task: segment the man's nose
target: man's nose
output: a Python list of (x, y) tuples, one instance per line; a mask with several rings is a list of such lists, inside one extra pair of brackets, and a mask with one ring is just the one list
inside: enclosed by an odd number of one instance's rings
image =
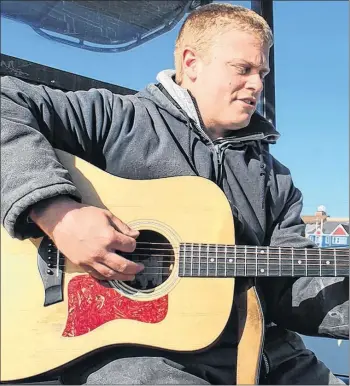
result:
[(263, 80), (262, 80), (260, 75), (258, 74), (253, 74), (249, 79), (247, 83), (247, 88), (253, 89), (255, 93), (260, 93), (263, 89), (264, 83), (263, 85)]

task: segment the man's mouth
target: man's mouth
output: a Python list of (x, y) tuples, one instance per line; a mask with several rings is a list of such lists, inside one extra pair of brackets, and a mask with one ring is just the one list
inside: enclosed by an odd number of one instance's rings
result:
[(241, 101), (251, 106), (255, 106), (256, 102), (253, 98), (251, 99), (252, 98), (247, 98), (245, 99), (240, 99)]
[(241, 101), (244, 105), (245, 106), (251, 108), (249, 109), (254, 109), (256, 107), (256, 103), (255, 100), (251, 99), (239, 99), (239, 101)]

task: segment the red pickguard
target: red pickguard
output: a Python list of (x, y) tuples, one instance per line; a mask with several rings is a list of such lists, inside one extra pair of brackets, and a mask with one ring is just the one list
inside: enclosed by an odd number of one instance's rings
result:
[(68, 317), (64, 331), (62, 335), (65, 337), (73, 337), (85, 334), (110, 321), (118, 319), (128, 319), (140, 321), (146, 323), (157, 323), (161, 321), (166, 317), (168, 309), (168, 296), (166, 295), (153, 301), (140, 301), (132, 300), (122, 295), (114, 289), (103, 286), (95, 279), (89, 275), (80, 275), (73, 278), (68, 285)]

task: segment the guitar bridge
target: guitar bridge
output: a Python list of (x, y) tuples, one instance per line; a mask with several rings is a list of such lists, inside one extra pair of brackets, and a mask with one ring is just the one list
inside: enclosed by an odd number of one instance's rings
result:
[(37, 259), (38, 267), (44, 288), (44, 306), (48, 306), (59, 302), (63, 300), (63, 281), (64, 257), (56, 247), (51, 239), (50, 240), (46, 235), (42, 240), (39, 247)]

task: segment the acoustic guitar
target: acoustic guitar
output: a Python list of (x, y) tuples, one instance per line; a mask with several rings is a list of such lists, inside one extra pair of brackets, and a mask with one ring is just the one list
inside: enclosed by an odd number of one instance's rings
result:
[[(48, 237), (21, 241), (11, 238), (2, 227), (1, 234), (1, 381), (16, 381), (57, 369), (94, 351), (110, 345), (134, 344), (184, 352), (190, 352), (209, 347), (222, 333), (231, 312), (236, 277), (349, 276), (349, 251), (342, 249), (310, 249), (263, 247), (235, 245), (232, 213), (225, 195), (212, 181), (199, 177), (175, 177), (151, 180), (128, 180), (113, 176), (80, 159), (62, 151), (56, 151), (83, 197), (83, 202), (107, 209), (140, 232), (135, 252), (123, 255), (130, 259), (143, 262), (145, 269), (131, 282), (108, 281), (104, 282), (96, 280), (66, 259)], [(237, 371), (237, 384), (256, 384), (261, 356), (263, 323), (259, 303), (254, 286), (247, 293), (247, 313), (244, 330), (238, 346)]]

